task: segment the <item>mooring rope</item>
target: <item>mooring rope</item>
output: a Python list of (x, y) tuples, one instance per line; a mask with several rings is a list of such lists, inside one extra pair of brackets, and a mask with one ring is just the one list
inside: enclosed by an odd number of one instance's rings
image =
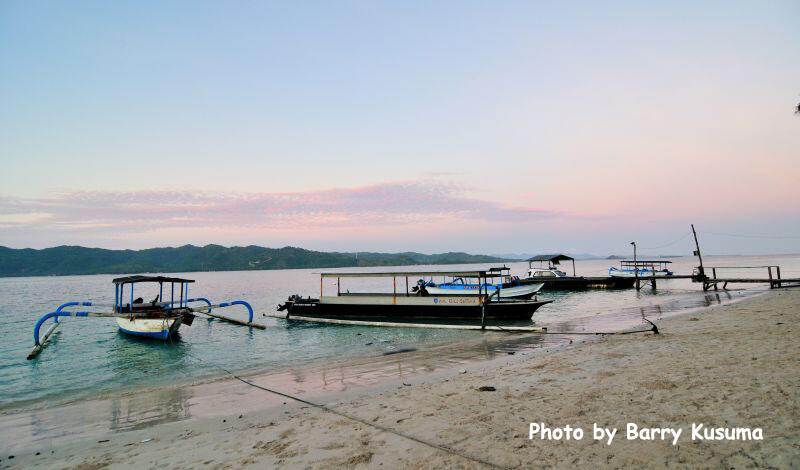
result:
[(388, 433), (404, 438), (423, 445), (488, 467), (501, 469), (508, 468), (483, 459), (443, 445), (430, 442), (410, 434), (375, 423), (367, 421), (356, 416), (343, 412), (322, 404), (317, 403), (273, 389), (256, 384), (215, 363), (200, 358), (186, 351), (185, 353), (199, 362), (206, 365), (210, 365), (219, 369), (225, 372), (235, 379), (255, 388), (305, 404), (379, 430)]
[[(655, 334), (660, 334), (657, 326), (651, 321), (645, 318), (643, 320), (651, 324), (652, 328), (645, 330), (639, 330), (615, 332), (553, 332), (546, 330), (542, 331), (532, 332), (533, 334), (552, 335), (590, 335), (594, 336), (599, 335), (623, 335), (639, 333), (646, 333), (651, 332)], [(501, 327), (495, 325), (495, 327), (502, 331), (509, 332), (516, 332), (513, 330), (507, 330)]]

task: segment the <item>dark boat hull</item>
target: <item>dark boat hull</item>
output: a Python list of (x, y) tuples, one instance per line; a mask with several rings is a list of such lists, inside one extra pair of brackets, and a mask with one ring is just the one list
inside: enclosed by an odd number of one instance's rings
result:
[[(278, 310), (288, 310), (288, 317), (295, 315), (309, 317), (360, 320), (408, 321), (421, 320), (433, 320), (460, 321), (481, 320), (484, 307), (474, 304), (452, 305), (429, 305), (346, 303), (325, 303), (315, 299), (291, 299)], [(504, 300), (489, 302), (485, 306), (485, 319), (497, 321), (511, 321), (530, 320), (536, 310), (542, 306), (552, 302), (552, 300)]]
[(634, 287), (635, 278), (628, 278), (604, 276), (591, 277), (575, 276), (567, 276), (565, 277), (537, 277), (521, 279), (520, 283), (525, 284), (544, 283), (542, 290), (571, 290), (594, 289), (598, 288), (603, 289), (621, 289)]

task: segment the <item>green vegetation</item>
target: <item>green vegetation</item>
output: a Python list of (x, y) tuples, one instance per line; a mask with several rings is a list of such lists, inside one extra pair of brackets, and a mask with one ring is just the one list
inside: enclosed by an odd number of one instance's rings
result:
[(238, 247), (225, 247), (217, 245), (208, 245), (201, 247), (186, 245), (175, 248), (156, 248), (141, 250), (112, 250), (74, 246), (62, 246), (40, 250), (30, 249), (13, 249), (0, 246), (0, 277), (58, 275), (103, 274), (129, 274), (138, 273), (286, 269), (297, 268), (325, 268), (367, 266), (393, 266), (431, 264), (495, 263), (505, 261), (501, 258), (453, 252), (429, 255), (411, 252), (393, 254), (364, 252), (354, 253), (320, 252), (291, 247), (275, 249), (256, 246)]

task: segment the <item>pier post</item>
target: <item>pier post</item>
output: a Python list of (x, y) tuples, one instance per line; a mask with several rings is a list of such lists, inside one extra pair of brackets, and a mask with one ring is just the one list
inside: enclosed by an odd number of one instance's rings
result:
[(777, 287), (782, 287), (781, 279), (780, 266), (776, 266), (777, 276)]
[[(479, 287), (479, 300), (481, 303), (481, 311), (482, 315), (481, 320), (481, 330), (485, 330), (485, 315), (486, 301), (488, 301), (488, 290), (487, 291), (487, 299), (484, 300), (482, 297), (482, 291), (483, 289), (480, 275), (478, 279)], [(484, 283), (486, 282), (486, 278), (484, 276)], [(488, 285), (487, 288), (488, 289)]]
[(635, 283), (635, 287), (638, 292), (641, 288), (639, 277), (639, 272), (637, 260), (637, 256), (636, 243), (632, 242), (629, 244), (633, 245), (634, 253), (634, 265)]
[[(716, 281), (717, 277), (716, 272), (716, 267), (713, 267), (712, 270), (712, 275), (714, 280)], [(718, 291), (718, 287), (717, 282), (714, 282), (714, 290), (717, 291)]]
[(772, 271), (772, 266), (767, 266), (768, 270), (769, 282), (770, 288), (774, 288)]

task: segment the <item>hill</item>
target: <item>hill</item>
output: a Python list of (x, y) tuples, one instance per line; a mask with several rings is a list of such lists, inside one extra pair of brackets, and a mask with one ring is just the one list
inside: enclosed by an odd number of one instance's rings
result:
[(75, 246), (62, 246), (38, 250), (34, 249), (14, 249), (0, 246), (0, 277), (58, 275), (103, 274), (130, 274), (134, 273), (250, 270), (386, 266), (433, 264), (495, 263), (505, 259), (490, 256), (453, 252), (428, 255), (413, 252), (399, 253), (377, 253), (369, 252), (347, 253), (313, 251), (295, 247), (269, 248), (256, 246), (236, 247), (225, 247), (218, 245), (195, 246), (186, 245), (180, 247), (158, 248), (139, 250), (113, 250)]

